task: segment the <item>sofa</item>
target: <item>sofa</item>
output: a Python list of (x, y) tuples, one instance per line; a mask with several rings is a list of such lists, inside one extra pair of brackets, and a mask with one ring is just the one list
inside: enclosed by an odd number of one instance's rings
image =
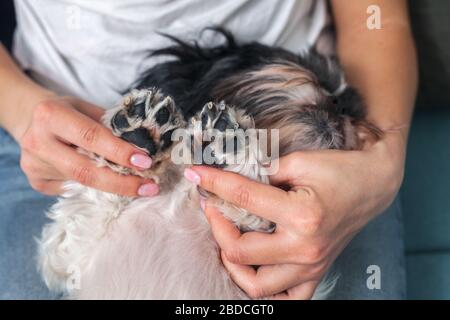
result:
[(450, 37), (450, 0), (410, 0), (410, 14), (419, 55), (420, 77), (419, 93), (409, 141), (405, 177), (401, 193), (405, 226), (405, 240), (407, 264), (408, 299), (450, 299), (450, 46), (448, 41)]
[[(409, 142), (404, 184), (400, 192), (403, 206), (403, 215), (405, 223), (405, 232), (404, 237), (406, 246), (408, 295), (408, 299), (450, 299), (450, 46), (449, 42), (450, 36), (450, 0), (410, 0), (410, 12), (420, 60), (420, 89)], [(0, 10), (2, 18), (0, 22), (0, 41), (10, 48), (14, 27), (14, 14), (12, 0), (0, 1)]]

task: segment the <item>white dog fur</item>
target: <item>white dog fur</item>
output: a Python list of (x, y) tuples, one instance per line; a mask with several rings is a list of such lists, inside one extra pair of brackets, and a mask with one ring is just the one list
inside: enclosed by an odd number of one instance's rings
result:
[[(74, 299), (245, 299), (249, 298), (231, 279), (221, 262), (218, 248), (204, 215), (199, 208), (199, 194), (196, 187), (182, 177), (184, 165), (167, 164), (166, 171), (174, 182), (171, 188), (154, 197), (132, 198), (107, 193), (84, 186), (76, 182), (65, 183), (65, 192), (51, 208), (47, 216), (53, 221), (44, 228), (39, 244), (39, 266), (45, 281), (50, 289), (63, 293), (65, 298)], [(243, 164), (226, 168), (260, 181), (267, 183), (267, 177), (260, 175), (260, 166)], [(216, 199), (220, 209), (238, 225), (240, 219), (249, 219), (248, 213)], [(331, 277), (320, 284), (313, 298), (324, 299), (333, 287), (336, 279)], [(92, 155), (100, 166), (109, 166), (114, 170), (123, 172), (123, 168), (113, 165), (98, 157)], [(111, 117), (117, 109), (108, 112), (104, 122), (108, 126)], [(257, 158), (256, 152), (250, 148), (250, 154)], [(133, 92), (134, 97), (143, 92)], [(118, 108), (123, 108), (123, 102)]]

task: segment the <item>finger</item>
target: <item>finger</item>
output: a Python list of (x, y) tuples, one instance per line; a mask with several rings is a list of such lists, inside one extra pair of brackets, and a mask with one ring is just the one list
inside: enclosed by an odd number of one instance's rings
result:
[(285, 293), (281, 293), (274, 296), (273, 299), (282, 300), (311, 300), (317, 287), (319, 283), (319, 281), (308, 281), (310, 282), (303, 283), (292, 288), (287, 290)]
[(229, 261), (225, 254), (221, 253), (223, 263), (225, 267), (230, 273), (230, 275), (235, 283), (248, 294), (253, 298), (259, 298), (273, 296), (284, 292), (302, 283), (311, 281), (312, 275), (311, 268), (306, 266), (290, 264), (282, 264), (266, 266), (262, 266), (256, 269), (250, 266), (235, 264)]
[(39, 179), (30, 179), (29, 182), (33, 189), (43, 194), (51, 196), (60, 195), (63, 191), (62, 185), (63, 181), (58, 181)]
[(201, 166), (195, 166), (185, 170), (185, 177), (192, 182), (199, 184), (201, 187), (215, 194), (219, 197), (241, 208), (243, 208), (256, 215), (282, 225), (288, 222), (289, 210), (293, 200), (288, 193), (278, 188), (251, 180), (238, 174), (233, 173), (209, 167)]
[(298, 178), (301, 173), (305, 168), (306, 163), (302, 163), (304, 162), (303, 152), (294, 152), (278, 159), (278, 170), (274, 174), (269, 176), (270, 184), (275, 185), (292, 184), (293, 180), (298, 180)]
[[(278, 168), (277, 172), (269, 177), (270, 183), (273, 185), (293, 185), (300, 189), (303, 186), (311, 184), (310, 182), (316, 180), (318, 176), (323, 177), (335, 177), (335, 171), (334, 167), (330, 167), (330, 159), (333, 159), (332, 162), (334, 166), (336, 163), (348, 161), (347, 158), (352, 151), (332, 150), (316, 150), (314, 151), (300, 151), (294, 152), (278, 159)], [(357, 157), (357, 154), (352, 155)]]
[(97, 167), (93, 161), (85, 156), (79, 153), (74, 149), (62, 143), (56, 141), (53, 143), (48, 143), (43, 149), (46, 158), (49, 162), (53, 163), (58, 170), (69, 180), (73, 180), (87, 186), (107, 192), (127, 196), (154, 196), (159, 192), (159, 188), (153, 181), (134, 176), (126, 176), (113, 172), (110, 168), (104, 167)]
[(141, 168), (149, 168), (151, 164), (151, 159), (142, 151), (136, 147), (113, 135), (106, 127), (73, 109), (69, 108), (65, 108), (55, 107), (52, 116), (56, 121), (49, 121), (50, 125), (50, 130), (57, 136), (69, 142), (86, 150), (94, 152), (117, 164), (128, 167), (133, 166), (131, 158), (136, 159), (136, 154), (140, 155), (139, 159), (145, 156), (145, 161), (138, 161), (133, 163)]
[(25, 150), (22, 150), (21, 166), (24, 171), (28, 175), (32, 175), (35, 179), (50, 180), (64, 180), (64, 176), (52, 166), (46, 162), (37, 157)]
[(237, 227), (222, 214), (218, 209), (211, 205), (207, 201), (205, 205), (205, 214), (208, 220), (215, 239), (229, 260), (235, 263), (250, 265), (259, 265), (268, 264), (287, 263), (294, 262), (295, 259), (289, 249), (289, 245), (285, 244), (289, 241), (283, 234), (279, 233), (268, 234), (259, 232), (248, 232), (241, 234)]

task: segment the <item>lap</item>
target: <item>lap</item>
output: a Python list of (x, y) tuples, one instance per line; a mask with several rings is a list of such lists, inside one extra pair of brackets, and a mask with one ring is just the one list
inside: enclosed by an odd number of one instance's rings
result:
[(19, 149), (16, 143), (0, 127), (0, 260), (0, 299), (48, 299), (52, 297), (38, 274), (36, 259), (36, 239), (39, 235), (43, 225), (46, 221), (45, 210), (54, 202), (54, 198), (41, 195), (30, 188), (26, 178), (19, 167)]
[[(39, 236), (43, 225), (46, 221), (45, 210), (54, 202), (56, 198), (43, 196), (30, 188), (26, 179), (19, 166), (19, 149), (13, 140), (0, 127), (0, 285), (0, 299), (47, 299), (55, 297), (46, 288), (37, 271), (35, 257), (37, 248), (35, 238)], [(340, 274), (340, 278), (332, 295), (332, 299), (400, 299), (405, 298), (405, 276), (403, 238), (400, 203), (398, 198), (391, 207), (367, 226), (354, 238), (336, 261), (333, 267), (334, 271)], [(367, 286), (367, 268), (372, 265), (379, 266), (381, 274), (381, 288), (370, 290)]]
[[(404, 254), (402, 216), (400, 201), (398, 197), (394, 202), (386, 211), (371, 222), (353, 239), (337, 259), (332, 269), (336, 273), (340, 275), (340, 277), (330, 299), (406, 299), (406, 291), (405, 259)], [(373, 278), (369, 279), (369, 287), (367, 284), (368, 277), (380, 275), (379, 289), (370, 285)]]

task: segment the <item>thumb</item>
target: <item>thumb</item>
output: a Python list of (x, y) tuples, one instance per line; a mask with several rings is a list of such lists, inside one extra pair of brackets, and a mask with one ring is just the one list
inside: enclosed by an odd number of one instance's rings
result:
[(327, 167), (326, 163), (333, 159), (332, 156), (336, 157), (340, 153), (335, 150), (312, 150), (310, 151), (297, 151), (289, 154), (278, 159), (278, 169), (273, 175), (269, 176), (270, 183), (275, 186), (281, 186), (285, 185), (288, 186), (298, 185), (301, 183), (308, 183), (312, 178), (317, 176), (317, 174), (323, 172)]
[(281, 186), (285, 185), (289, 186), (293, 184), (293, 181), (297, 179), (299, 175), (301, 175), (302, 170), (306, 164), (306, 162), (303, 158), (303, 152), (294, 152), (278, 159), (278, 170), (274, 174), (269, 176), (270, 184), (277, 186)]

